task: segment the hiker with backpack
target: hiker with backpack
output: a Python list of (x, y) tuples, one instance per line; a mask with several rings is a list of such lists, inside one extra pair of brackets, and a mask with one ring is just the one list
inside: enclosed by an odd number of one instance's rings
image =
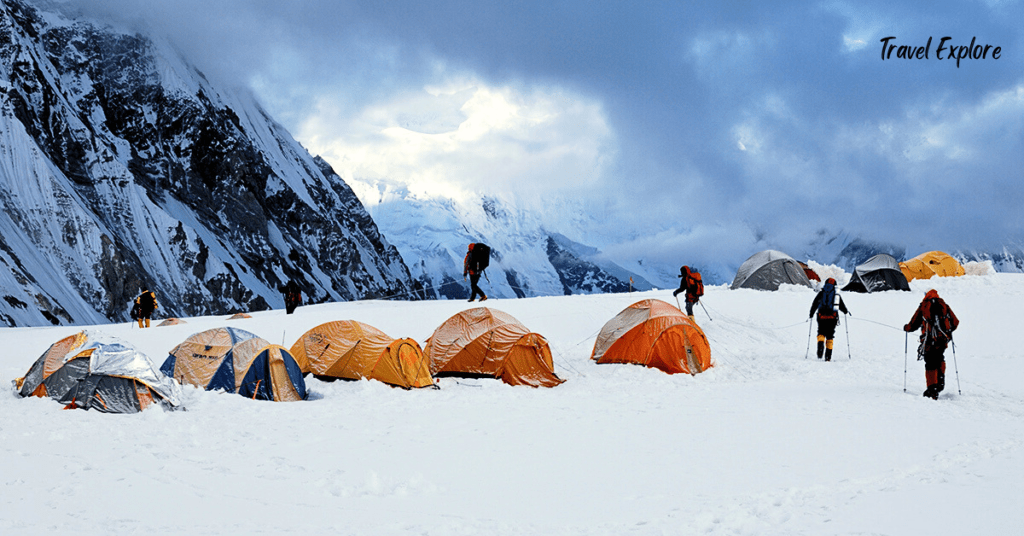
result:
[(142, 291), (139, 296), (135, 298), (132, 313), (133, 318), (137, 320), (140, 328), (146, 328), (150, 327), (151, 318), (155, 310), (158, 306), (157, 300), (154, 292), (149, 290), (147, 287), (143, 287)]
[(290, 279), (280, 290), (284, 297), (286, 308), (286, 314), (292, 314), (298, 306), (302, 305), (302, 297), (301, 290), (298, 285), (294, 280)]
[(839, 310), (846, 314), (850, 314), (842, 298), (836, 290), (836, 280), (830, 277), (824, 283), (822, 290), (818, 292), (813, 301), (810, 309), (809, 318), (813, 318), (817, 312), (818, 333), (817, 338), (817, 357), (826, 361), (831, 361), (835, 332), (839, 322)]
[(468, 274), (471, 287), (471, 295), (468, 301), (473, 302), (479, 293), (481, 303), (487, 299), (486, 294), (479, 288), (478, 283), (481, 276), (489, 264), (490, 248), (486, 244), (480, 243), (470, 243), (468, 249), (464, 262), (464, 282)]
[(918, 360), (924, 360), (927, 389), (922, 395), (936, 400), (944, 387), (945, 371), (944, 352), (952, 338), (952, 332), (958, 327), (959, 321), (953, 312), (934, 289), (928, 291), (909, 322), (903, 328), (906, 333), (921, 328), (920, 342), (918, 350)]
[(694, 321), (693, 307), (704, 294), (704, 287), (702, 281), (701, 274), (697, 271), (692, 269), (685, 265), (680, 268), (680, 286), (672, 293), (675, 298), (679, 293), (685, 292), (685, 311), (691, 321)]

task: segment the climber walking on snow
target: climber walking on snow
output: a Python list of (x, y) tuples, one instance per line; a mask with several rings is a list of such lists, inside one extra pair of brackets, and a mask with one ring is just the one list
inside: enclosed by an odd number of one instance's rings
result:
[(149, 290), (145, 286), (139, 296), (135, 299), (132, 311), (138, 322), (140, 328), (146, 328), (150, 327), (150, 321), (153, 314), (158, 305), (154, 292)]
[(809, 315), (811, 319), (817, 311), (818, 332), (817, 337), (817, 356), (820, 360), (824, 356), (825, 361), (831, 361), (835, 332), (839, 322), (839, 310), (846, 314), (850, 314), (845, 304), (836, 289), (836, 279), (828, 278), (824, 284), (822, 290), (818, 292), (812, 303)]
[(488, 296), (478, 287), (479, 280), (484, 271), (489, 266), (490, 247), (482, 243), (472, 243), (468, 245), (468, 250), (464, 262), (464, 279), (469, 276), (471, 287), (471, 295), (468, 301), (473, 302), (479, 293), (480, 301), (485, 301)]
[(958, 326), (959, 321), (953, 312), (934, 289), (928, 291), (908, 324), (904, 325), (904, 331), (909, 332), (921, 328), (920, 343), (918, 350), (918, 360), (924, 359), (927, 388), (923, 395), (936, 400), (939, 394), (944, 388), (945, 371), (944, 352), (952, 338), (952, 333)]
[(694, 321), (693, 307), (704, 293), (704, 288), (700, 273), (685, 265), (680, 268), (680, 275), (681, 281), (678, 289), (673, 292), (674, 298), (680, 293), (685, 292), (685, 311), (691, 321)]

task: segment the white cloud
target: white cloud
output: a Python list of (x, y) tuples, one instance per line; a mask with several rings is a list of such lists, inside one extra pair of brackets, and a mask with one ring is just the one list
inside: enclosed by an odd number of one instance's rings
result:
[(322, 98), (316, 112), (301, 124), (296, 134), (311, 151), (322, 155), (343, 177), (400, 182), (412, 190), (457, 198), (472, 191), (482, 193), (507, 191), (568, 192), (597, 182), (615, 155), (615, 139), (600, 104), (556, 87), (489, 86), (472, 78), (453, 78), (371, 104), (350, 117), (345, 115), (344, 106)]

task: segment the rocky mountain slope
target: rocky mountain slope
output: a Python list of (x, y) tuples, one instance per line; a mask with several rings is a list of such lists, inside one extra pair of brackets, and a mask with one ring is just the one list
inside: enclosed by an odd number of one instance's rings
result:
[(0, 325), (69, 324), (127, 320), (130, 301), (144, 285), (157, 291), (162, 316), (216, 314), (283, 306), (279, 288), (289, 277), (298, 280), (310, 302), (415, 295), (415, 285), (397, 249), (387, 242), (350, 188), (321, 160), (313, 158), (245, 92), (218, 89), (163, 42), (42, 11), (19, 0), (0, 0), (0, 232)]

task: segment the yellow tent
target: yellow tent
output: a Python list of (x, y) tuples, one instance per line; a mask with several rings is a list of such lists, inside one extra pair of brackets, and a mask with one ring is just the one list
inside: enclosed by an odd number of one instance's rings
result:
[(899, 263), (900, 268), (908, 282), (917, 279), (928, 279), (934, 276), (961, 276), (965, 274), (965, 270), (955, 258), (941, 251), (930, 251), (917, 256), (905, 262)]
[(357, 321), (336, 321), (323, 324), (308, 331), (292, 346), (291, 352), (305, 372), (311, 372), (319, 376), (356, 380), (364, 378), (377, 380), (392, 385), (405, 388), (416, 388), (432, 386), (433, 382), (429, 369), (429, 364), (417, 343), (411, 339), (393, 339), (376, 328)]

